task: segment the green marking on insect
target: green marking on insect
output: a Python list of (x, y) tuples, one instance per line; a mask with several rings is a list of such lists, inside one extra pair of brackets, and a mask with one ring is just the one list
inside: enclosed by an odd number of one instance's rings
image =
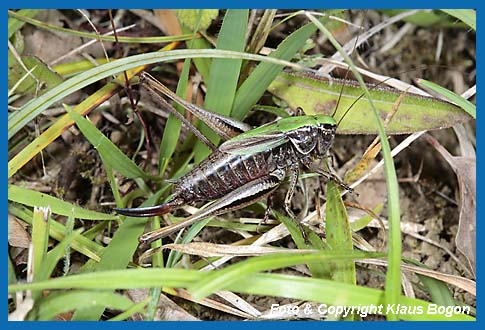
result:
[(285, 118), (278, 121), (277, 124), (278, 129), (283, 132), (287, 132), (295, 130), (305, 126), (309, 126), (316, 127), (320, 125), (336, 125), (334, 118), (329, 116), (323, 115), (308, 115), (306, 116), (302, 116)]
[(336, 122), (332, 117), (324, 115), (305, 115), (300, 116), (284, 118), (277, 121), (266, 124), (243, 133), (227, 141), (220, 146), (218, 150), (235, 154), (247, 154), (259, 152), (282, 145), (284, 143), (288, 142), (288, 137), (285, 133), (293, 132), (299, 129), (306, 127), (317, 129), (319, 126), (330, 125), (327, 129), (332, 130), (331, 126), (337, 126)]

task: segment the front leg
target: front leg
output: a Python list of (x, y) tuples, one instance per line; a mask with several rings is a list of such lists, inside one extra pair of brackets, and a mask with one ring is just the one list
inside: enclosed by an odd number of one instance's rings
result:
[(353, 192), (353, 189), (339, 178), (338, 176), (317, 166), (313, 164), (305, 164), (310, 170), (321, 175), (325, 177), (329, 180), (332, 180), (344, 189), (351, 193)]

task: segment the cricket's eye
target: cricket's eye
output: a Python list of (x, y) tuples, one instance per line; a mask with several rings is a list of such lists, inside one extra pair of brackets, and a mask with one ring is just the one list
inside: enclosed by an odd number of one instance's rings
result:
[(323, 128), (328, 130), (332, 130), (337, 126), (334, 124), (323, 124)]

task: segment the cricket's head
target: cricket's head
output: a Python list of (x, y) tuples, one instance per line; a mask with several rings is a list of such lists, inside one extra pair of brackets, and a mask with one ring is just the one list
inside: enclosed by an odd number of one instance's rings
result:
[(337, 127), (335, 120), (331, 117), (322, 115), (313, 115), (311, 116), (295, 117), (294, 121), (298, 120), (297, 125), (294, 122), (292, 129), (286, 129), (286, 134), (296, 151), (303, 156), (309, 156), (312, 158), (321, 158), (326, 155), (333, 141)]
[(318, 123), (318, 130), (316, 147), (314, 153), (314, 157), (319, 158), (326, 156), (328, 151), (332, 144), (338, 126), (333, 117), (321, 115), (314, 115), (315, 119)]

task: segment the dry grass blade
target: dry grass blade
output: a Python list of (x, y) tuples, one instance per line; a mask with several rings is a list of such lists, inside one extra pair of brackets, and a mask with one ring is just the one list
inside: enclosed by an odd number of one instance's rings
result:
[(232, 257), (239, 256), (258, 256), (277, 253), (293, 253), (298, 254), (311, 252), (314, 250), (296, 250), (270, 247), (256, 246), (238, 246), (219, 244), (200, 242), (191, 242), (193, 243), (181, 244), (167, 244), (162, 247), (164, 248), (174, 250), (188, 254), (201, 256), (202, 257), (221, 257), (228, 256)]
[(195, 300), (192, 296), (187, 290), (183, 289), (168, 289), (166, 293), (194, 302), (196, 302), (201, 305), (208, 307), (233, 315), (247, 319), (252, 319), (251, 315), (212, 299), (204, 298), (199, 300)]
[(240, 296), (230, 291), (216, 291), (215, 294), (225, 300), (232, 304), (233, 306), (246, 313), (250, 314), (253, 318), (258, 318), (261, 314), (261, 312)]
[[(283, 238), (289, 235), (289, 232), (287, 228), (284, 224), (280, 224), (275, 227), (261, 235), (258, 239), (251, 244), (253, 246), (262, 246), (278, 240)], [(225, 256), (213, 262), (202, 269), (203, 270), (210, 270), (215, 269), (220, 266), (226, 263), (235, 256)]]
[[(421, 267), (414, 266), (403, 263), (401, 265), (402, 270), (410, 271), (419, 274), (423, 275), (440, 280), (447, 283), (458, 287), (476, 296), (476, 282), (466, 278), (453, 275), (446, 274)], [(360, 263), (371, 264), (383, 266), (387, 266), (387, 261), (379, 259), (366, 259), (358, 261)]]

